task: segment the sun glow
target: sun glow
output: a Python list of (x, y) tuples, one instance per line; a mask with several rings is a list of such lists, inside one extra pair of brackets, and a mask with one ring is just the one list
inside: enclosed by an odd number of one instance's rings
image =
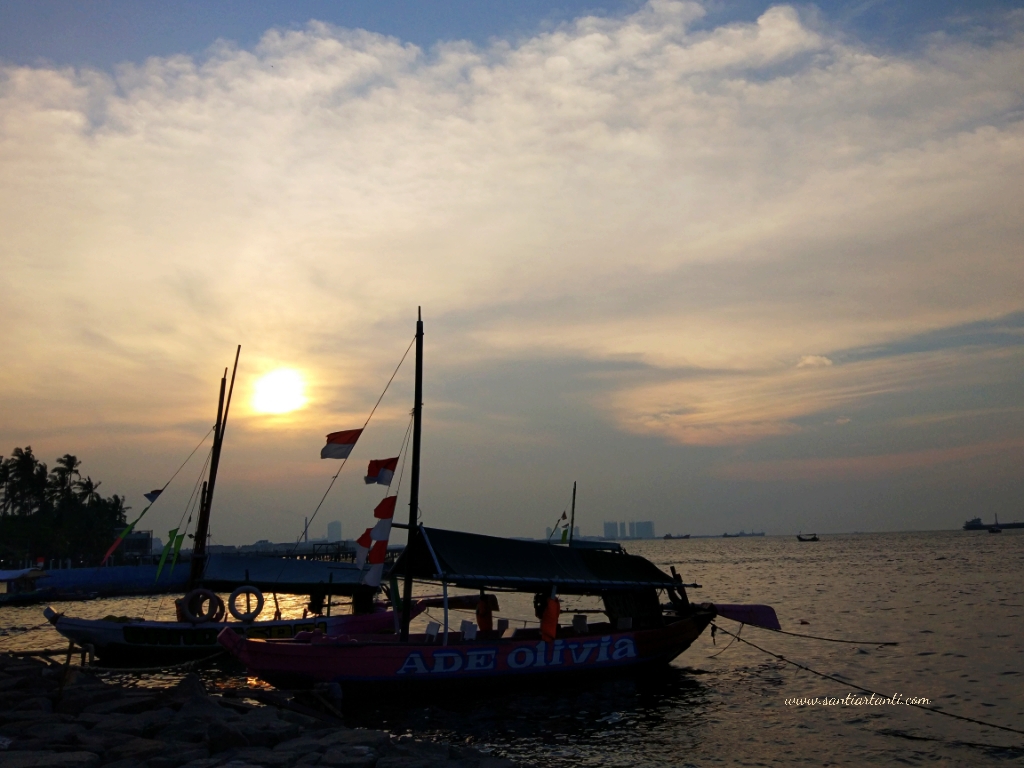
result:
[(263, 376), (255, 382), (252, 403), (254, 410), (260, 413), (275, 414), (287, 413), (303, 407), (307, 403), (304, 393), (304, 382), (301, 376), (297, 371), (290, 369), (278, 369)]

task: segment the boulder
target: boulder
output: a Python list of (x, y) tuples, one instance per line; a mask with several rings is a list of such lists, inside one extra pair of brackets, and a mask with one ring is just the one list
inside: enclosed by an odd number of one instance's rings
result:
[(244, 734), (232, 725), (217, 720), (209, 722), (207, 733), (207, 742), (211, 753), (216, 754), (235, 747), (246, 747), (250, 746), (248, 739)]
[(204, 747), (192, 747), (185, 749), (170, 749), (166, 753), (147, 759), (145, 763), (146, 768), (178, 768), (183, 765), (196, 760), (208, 759), (210, 756), (210, 751)]
[(0, 768), (94, 768), (100, 764), (100, 757), (94, 753), (77, 751), (60, 753), (49, 751), (17, 751), (13, 752), (0, 752)]
[(342, 746), (350, 747), (361, 746), (379, 750), (389, 744), (390, 738), (388, 733), (376, 730), (339, 728), (319, 737), (319, 743), (325, 747)]
[(372, 768), (377, 762), (377, 753), (372, 749), (366, 746), (335, 746), (328, 749), (320, 759), (319, 764), (336, 768)]
[(166, 753), (170, 749), (165, 742), (146, 738), (135, 738), (131, 740), (110, 748), (103, 756), (108, 761), (115, 761), (125, 759), (140, 761)]

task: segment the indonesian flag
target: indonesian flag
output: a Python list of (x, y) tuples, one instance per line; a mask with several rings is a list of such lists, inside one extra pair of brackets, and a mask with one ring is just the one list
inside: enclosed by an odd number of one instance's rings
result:
[(384, 542), (386, 543), (389, 538), (392, 522), (392, 518), (385, 518), (377, 521), (377, 522), (371, 531), (371, 538), (376, 542)]
[(362, 580), (363, 584), (374, 587), (378, 587), (381, 583), (383, 568), (383, 563), (371, 565), (365, 574)]
[(390, 486), (399, 458), (398, 456), (393, 458), (378, 460), (370, 460), (367, 473), (364, 479), (366, 484), (378, 484)]
[(332, 433), (327, 435), (327, 443), (321, 451), (321, 458), (324, 459), (330, 458), (335, 459), (347, 459), (350, 454), (363, 430), (361, 429), (356, 429)]
[[(368, 560), (370, 567), (363, 578), (362, 583), (367, 585), (376, 587), (380, 585), (388, 543), (385, 539), (380, 541), (375, 541), (369, 552)], [(390, 523), (390, 521), (380, 521), (385, 522)]]
[(372, 542), (372, 528), (367, 528), (361, 536), (356, 540), (357, 551), (355, 563), (357, 567), (361, 568), (366, 561)]
[(371, 565), (376, 565), (384, 563), (388, 545), (387, 540), (381, 540), (379, 541), (375, 541), (369, 552), (368, 561)]
[[(390, 519), (394, 516), (397, 498), (396, 496), (388, 496), (381, 501), (374, 510), (374, 517), (380, 520), (385, 519)], [(374, 540), (381, 538), (374, 536)]]

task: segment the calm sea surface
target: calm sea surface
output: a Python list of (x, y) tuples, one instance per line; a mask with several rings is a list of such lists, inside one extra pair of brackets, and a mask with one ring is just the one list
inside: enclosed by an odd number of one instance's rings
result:
[[(1024, 730), (1024, 531), (957, 532), (823, 536), (819, 543), (798, 543), (794, 537), (652, 541), (627, 544), (628, 551), (647, 557), (666, 570), (673, 564), (686, 582), (696, 581), (704, 587), (689, 591), (691, 600), (728, 603), (759, 602), (774, 606), (785, 631), (872, 642), (832, 644), (745, 627), (741, 637), (813, 669), (888, 695), (923, 697), (948, 712)], [(652, 677), (633, 678), (412, 702), (346, 702), (350, 724), (476, 745), (539, 766), (882, 765), (894, 764), (1024, 764), (1024, 737), (901, 706), (787, 706), (793, 697), (844, 697), (857, 689), (817, 677), (719, 633), (715, 645), (707, 632), (669, 668)], [(47, 627), (26, 632), (13, 629), (42, 623), (41, 608), (0, 608), (0, 650), (62, 647), (62, 639)], [(111, 613), (169, 619), (173, 613), (169, 597), (84, 602), (53, 606), (74, 616), (101, 617)], [(499, 595), (503, 615), (524, 620), (533, 617), (529, 598)], [(147, 686), (172, 685), (181, 675), (170, 672), (119, 678)], [(247, 678), (212, 668), (203, 672), (210, 685), (244, 685)], [(297, 600), (282, 605), (286, 615), (302, 609)], [(739, 625), (720, 618), (719, 625), (735, 633)], [(568, 598), (563, 611), (583, 604)], [(897, 641), (899, 646), (878, 646), (876, 641)]]

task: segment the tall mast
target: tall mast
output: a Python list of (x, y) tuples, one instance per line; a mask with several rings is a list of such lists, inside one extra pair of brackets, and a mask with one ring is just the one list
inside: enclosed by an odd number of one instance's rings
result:
[[(423, 330), (421, 308), (418, 308), (418, 318), (416, 326), (416, 353), (413, 421), (412, 454), (410, 504), (407, 545), (406, 549), (411, 552), (411, 547), (418, 533), (417, 527), (422, 415)], [(411, 569), (407, 569), (404, 581), (400, 640), (408, 640), (411, 614), (412, 584)]]
[(199, 515), (195, 531), (188, 589), (194, 588), (202, 576), (205, 563), (205, 551), (209, 528), (209, 520), (223, 441), (240, 351), (240, 344), (236, 351), (236, 356), (232, 373), (230, 387), (227, 386), (227, 368), (221, 380), (210, 469), (208, 482), (204, 483)]
[(568, 538), (570, 548), (572, 545), (575, 527), (574, 524), (575, 513), (576, 493), (576, 481), (574, 481), (572, 500), (572, 508), (570, 522), (570, 529)]

